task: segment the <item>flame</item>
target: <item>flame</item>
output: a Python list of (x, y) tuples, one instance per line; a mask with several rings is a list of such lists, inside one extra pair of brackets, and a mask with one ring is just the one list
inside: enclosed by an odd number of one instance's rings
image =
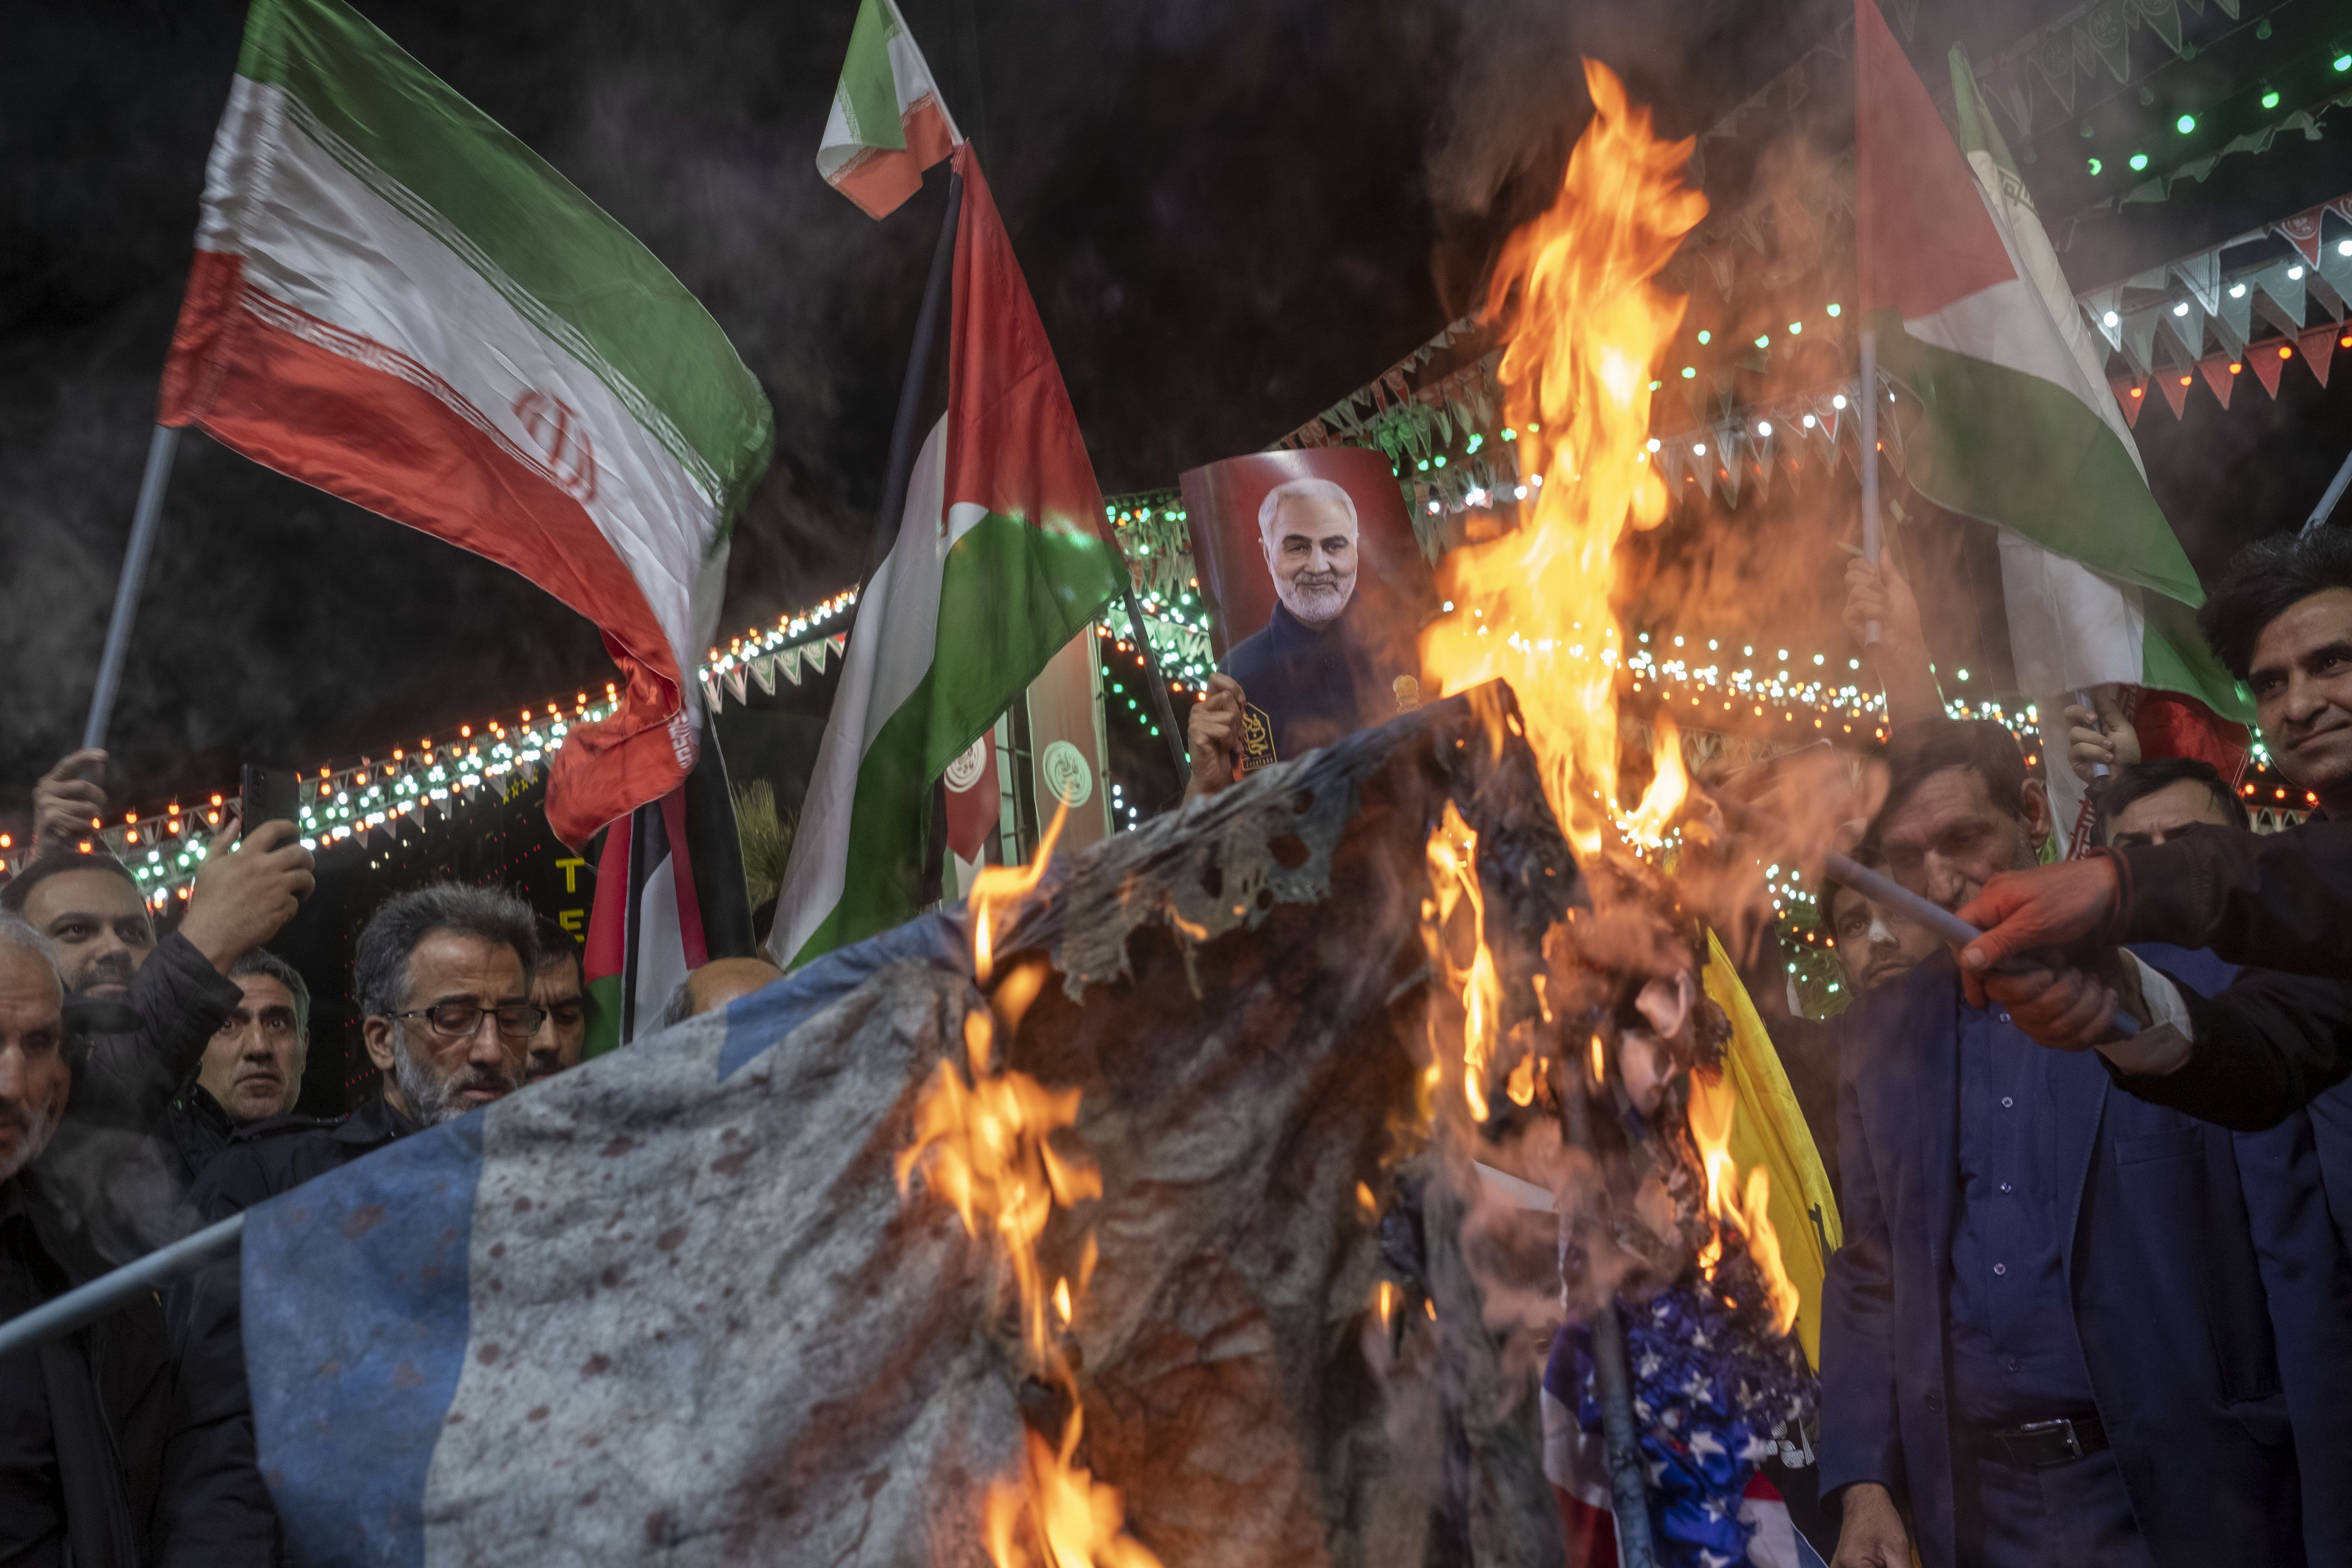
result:
[(1014, 867), (985, 866), (976, 874), (968, 895), (976, 980), (985, 987), (992, 975), (992, 955), (998, 907), (1026, 895), (1039, 885), (1067, 816), (1067, 801), (1060, 803), (1028, 866)]
[[(1490, 1110), (1485, 1089), (1486, 1070), (1494, 1057), (1501, 1006), (1501, 981), (1485, 933), (1483, 894), (1476, 867), (1477, 837), (1448, 801), (1438, 829), (1430, 836), (1426, 851), (1433, 897), (1423, 901), (1423, 934), (1435, 967), (1456, 992), (1464, 1006), (1463, 1051), (1465, 1097), (1475, 1121), (1485, 1121)], [(1454, 921), (1458, 910), (1466, 910), (1470, 955), (1466, 963), (1456, 963)]]
[(1507, 1094), (1512, 1102), (1522, 1107), (1530, 1106), (1537, 1096), (1537, 1057), (1532, 1051), (1521, 1058), (1509, 1075), (1507, 1085)]
[(1654, 721), (1654, 775), (1635, 809), (1621, 828), (1634, 843), (1655, 847), (1676, 819), (1689, 792), (1689, 777), (1677, 731), (1671, 719), (1661, 710)]
[(1399, 1302), (1400, 1291), (1394, 1282), (1384, 1279), (1376, 1286), (1374, 1309), (1381, 1328), (1386, 1329), (1391, 1325)]
[[(988, 1237), (1014, 1278), (1025, 1352), (1034, 1373), (1066, 1394), (1069, 1415), (1057, 1442), (1026, 1430), (1019, 1472), (991, 1483), (982, 1501), (983, 1537), (995, 1568), (1160, 1568), (1158, 1558), (1125, 1532), (1121, 1495), (1075, 1462), (1083, 1436), (1084, 1405), (1061, 1335), (1072, 1328), (1099, 1255), (1091, 1231), (1083, 1239), (1075, 1288), (1068, 1275), (1056, 1276), (1049, 1292), (1035, 1247), (1056, 1205), (1066, 1209), (1102, 1193), (1099, 1171), (1088, 1155), (1057, 1152), (1050, 1139), (1076, 1123), (1081, 1091), (1049, 1089), (1028, 1074), (995, 1063), (997, 1018), (1009, 1035), (1042, 988), (1046, 964), (1032, 962), (1015, 967), (996, 988), (989, 1011), (973, 1011), (964, 1017), (964, 1070), (942, 1058), (917, 1098), (913, 1139), (896, 1159), (895, 1174), (903, 1197), (919, 1171), (929, 1189), (952, 1205), (969, 1235)], [(990, 976), (998, 907), (1036, 888), (1066, 814), (1059, 810), (1028, 868), (986, 868), (976, 879), (970, 899), (975, 972), (984, 985)]]
[(1798, 1294), (1784, 1268), (1776, 1233), (1769, 1215), (1769, 1176), (1761, 1164), (1750, 1170), (1743, 1191), (1738, 1187), (1737, 1164), (1728, 1150), (1738, 1098), (1727, 1074), (1692, 1074), (1686, 1121), (1702, 1161), (1706, 1182), (1706, 1206), (1711, 1224), (1710, 1239), (1702, 1247), (1697, 1260), (1703, 1275), (1711, 1279), (1721, 1261), (1727, 1231), (1738, 1234), (1762, 1278), (1774, 1315), (1775, 1333), (1787, 1334), (1797, 1315)]
[[(1616, 549), (1628, 527), (1652, 527), (1664, 517), (1666, 490), (1647, 452), (1653, 379), (1682, 317), (1685, 302), (1650, 282), (1707, 206), (1682, 180), (1692, 142), (1660, 141), (1606, 67), (1585, 62), (1596, 114), (1574, 149), (1554, 205), (1508, 240), (1490, 284), (1486, 315), (1504, 323), (1509, 337), (1498, 371), (1527, 494), (1518, 530), (1450, 552), (1442, 594), (1457, 606), (1423, 633), (1422, 658), (1444, 695), (1505, 677), (1514, 689), (1552, 809), (1580, 857), (1597, 854), (1616, 811), (1617, 744), (1614, 685), (1622, 642), (1610, 600)], [(1652, 819), (1664, 820), (1666, 795), (1659, 793)]]

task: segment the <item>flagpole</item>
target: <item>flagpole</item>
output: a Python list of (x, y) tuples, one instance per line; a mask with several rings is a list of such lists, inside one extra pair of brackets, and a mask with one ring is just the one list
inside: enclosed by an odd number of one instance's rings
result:
[(932, 348), (941, 310), (952, 311), (952, 275), (963, 188), (962, 178), (950, 168), (945, 213), (919, 312), (912, 349), (893, 426), (888, 465), (868, 563), (860, 595), (861, 606), (877, 571), (897, 544), (904, 521), (907, 483), (928, 427), (920, 424), (926, 391), (934, 374), (944, 374), (945, 366), (934, 372)]
[(619, 1045), (625, 1047), (633, 1042), (637, 1020), (639, 966), (643, 944), (642, 907), (643, 889), (650, 870), (647, 838), (652, 823), (659, 819), (659, 801), (635, 807), (629, 818), (622, 967), (622, 1002), (620, 1016)]
[(158, 425), (153, 430), (96, 683), (80, 746), (82, 750), (103, 748), (139, 598), (142, 592), (179, 434), (179, 426)]
[(2352, 480), (2352, 451), (2348, 453), (2301, 531), (2306, 535), (2313, 534), (2325, 526)]
[[(1860, 331), (1860, 381), (1862, 466), (1863, 550), (1865, 560), (1876, 566), (1881, 553), (1876, 392), (1876, 333), (1866, 326)], [(1865, 648), (1874, 648), (1881, 643), (1881, 623), (1872, 619), (1865, 625)]]
[(179, 1281), (216, 1258), (237, 1251), (247, 1215), (239, 1212), (32, 1309), (0, 1326), (0, 1361), (60, 1334), (74, 1331), (114, 1312), (135, 1299)]
[(1146, 629), (1146, 623), (1133, 583), (1133, 574), (1108, 518), (1097, 514), (1095, 521), (1097, 532), (1110, 551), (1120, 576), (1124, 605), (1135, 640), (1145, 665), (1153, 704), (1178, 773), (1180, 789), (1189, 778), (1190, 762), (1184, 737), (1177, 723), (1164, 678)]

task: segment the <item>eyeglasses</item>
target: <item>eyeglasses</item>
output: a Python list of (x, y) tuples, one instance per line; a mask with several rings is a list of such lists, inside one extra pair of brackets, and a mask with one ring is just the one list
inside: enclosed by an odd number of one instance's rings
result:
[(511, 1038), (528, 1038), (536, 1034), (546, 1014), (539, 1007), (527, 1004), (507, 1004), (490, 1009), (470, 1004), (452, 1002), (384, 1016), (395, 1019), (425, 1017), (435, 1033), (449, 1040), (469, 1038), (476, 1035), (485, 1013), (496, 1016), (498, 1034)]

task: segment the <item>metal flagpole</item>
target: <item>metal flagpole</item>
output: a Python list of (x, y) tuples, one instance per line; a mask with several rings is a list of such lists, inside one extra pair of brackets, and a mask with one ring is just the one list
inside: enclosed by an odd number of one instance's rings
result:
[(241, 1212), (53, 1299), (0, 1325), (0, 1360), (108, 1316), (139, 1296), (178, 1281), (216, 1258), (237, 1252), (246, 1215)]
[(1182, 732), (1178, 727), (1164, 678), (1146, 629), (1145, 618), (1133, 585), (1132, 573), (1108, 518), (1097, 515), (1096, 529), (1111, 552), (1117, 570), (1120, 573), (1124, 605), (1137, 646), (1145, 664), (1154, 707), (1178, 773), (1180, 790), (1189, 778), (1189, 753)]
[[(1864, 556), (1875, 566), (1881, 553), (1876, 392), (1876, 338), (1874, 330), (1865, 327), (1860, 333), (1861, 468)], [(1865, 647), (1874, 647), (1881, 642), (1881, 624), (1873, 619), (1865, 626)]]
[(96, 683), (81, 743), (81, 750), (100, 749), (104, 743), (138, 601), (142, 587), (179, 433), (178, 426), (159, 425), (154, 427)]

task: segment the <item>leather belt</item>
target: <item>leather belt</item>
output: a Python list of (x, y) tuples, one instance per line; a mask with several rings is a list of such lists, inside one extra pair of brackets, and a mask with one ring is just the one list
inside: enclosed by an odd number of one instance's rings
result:
[(1978, 1429), (1974, 1435), (1984, 1458), (2018, 1468), (2039, 1469), (2070, 1463), (2109, 1447), (2108, 1438), (2100, 1418), (2095, 1414), (2032, 1422), (2003, 1429)]

